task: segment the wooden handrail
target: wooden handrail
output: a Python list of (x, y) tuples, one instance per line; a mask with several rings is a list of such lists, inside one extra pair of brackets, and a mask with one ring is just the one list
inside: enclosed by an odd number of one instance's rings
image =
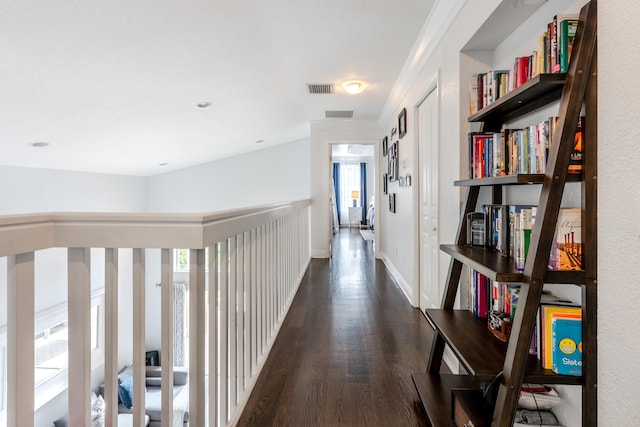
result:
[(201, 249), (214, 243), (234, 235), (243, 230), (252, 228), (266, 221), (278, 218), (294, 211), (311, 205), (311, 199), (199, 214), (195, 213), (106, 213), (90, 212), (48, 213), (0, 216), (0, 256), (5, 256), (54, 247), (80, 247), (147, 248), (178, 247), (188, 249)]

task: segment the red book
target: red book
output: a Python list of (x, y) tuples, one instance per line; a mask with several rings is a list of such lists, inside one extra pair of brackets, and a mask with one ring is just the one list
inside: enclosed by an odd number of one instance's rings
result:
[(523, 57), (518, 57), (518, 65), (517, 86), (524, 84), (528, 79), (529, 74), (530, 76), (529, 70), (530, 58), (527, 56)]

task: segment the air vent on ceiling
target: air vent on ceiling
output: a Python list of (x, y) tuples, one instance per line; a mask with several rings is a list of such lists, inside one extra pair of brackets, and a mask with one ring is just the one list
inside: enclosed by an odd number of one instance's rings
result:
[(330, 94), (334, 93), (334, 84), (329, 83), (326, 83), (322, 84), (307, 84), (309, 91), (310, 94)]
[(334, 118), (349, 119), (354, 118), (355, 112), (354, 110), (325, 110), (325, 117), (329, 119), (330, 118)]

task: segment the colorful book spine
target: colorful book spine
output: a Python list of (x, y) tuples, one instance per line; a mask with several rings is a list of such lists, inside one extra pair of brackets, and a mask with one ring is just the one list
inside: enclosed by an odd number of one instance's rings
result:
[(542, 367), (545, 369), (552, 369), (553, 362), (552, 323), (554, 316), (557, 318), (581, 318), (581, 307), (549, 305), (540, 305), (540, 352)]
[(548, 266), (549, 270), (581, 270), (582, 266), (581, 217), (582, 215), (581, 208), (561, 208), (559, 212), (554, 239), (552, 244)]
[(556, 373), (564, 375), (578, 376), (582, 376), (582, 322), (581, 318), (571, 318), (553, 317), (552, 322), (552, 370)]

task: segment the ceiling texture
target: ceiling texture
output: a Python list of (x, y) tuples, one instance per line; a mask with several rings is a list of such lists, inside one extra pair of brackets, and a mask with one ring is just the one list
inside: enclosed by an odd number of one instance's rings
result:
[[(55, 0), (0, 0), (0, 165), (43, 168), (143, 176), (158, 174), (309, 137), (310, 120), (340, 120), (326, 116), (343, 117), (344, 111), (354, 111), (354, 120), (377, 120), (435, 1), (431, 0), (183, 0)], [(364, 93), (349, 96), (341, 85), (353, 79), (367, 83)], [(332, 94), (311, 94), (307, 84), (333, 84)], [(196, 108), (197, 103), (210, 102), (210, 108)], [(41, 148), (32, 145), (42, 142), (50, 144)]]

